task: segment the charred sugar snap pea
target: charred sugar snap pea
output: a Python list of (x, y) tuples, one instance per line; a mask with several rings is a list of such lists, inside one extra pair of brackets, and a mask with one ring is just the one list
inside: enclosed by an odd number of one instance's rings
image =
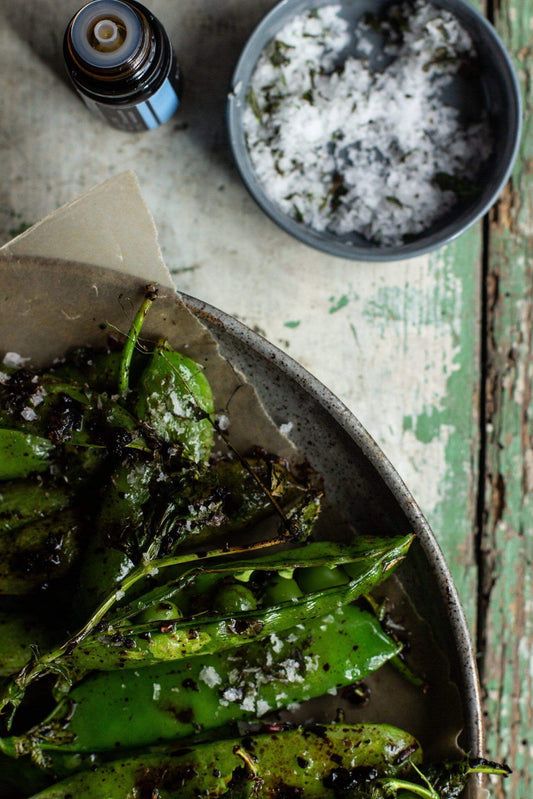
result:
[(13, 598), (2, 597), (0, 601), (0, 677), (5, 677), (20, 669), (32, 655), (32, 647), (36, 646), (41, 650), (45, 651), (57, 642), (62, 636), (64, 632), (54, 628), (54, 624), (44, 614), (36, 612), (35, 605), (31, 600), (27, 603), (21, 602), (21, 597)]
[(132, 570), (142, 554), (145, 542), (144, 537), (144, 507), (150, 498), (150, 484), (156, 471), (155, 463), (148, 460), (134, 459), (118, 466), (112, 470), (102, 496), (93, 534), (88, 543), (79, 580), (79, 607), (82, 616), (88, 614), (110, 593), (116, 590), (121, 580)]
[(91, 753), (106, 750), (118, 751), (183, 738), (192, 743), (192, 737), (199, 732), (206, 733), (241, 720), (259, 718), (272, 711), (316, 697), (359, 680), (376, 670), (399, 651), (400, 646), (387, 636), (373, 616), (351, 604), (325, 617), (230, 652), (195, 658), (179, 664), (166, 664), (123, 673), (115, 672), (90, 676), (72, 690), (54, 712), (53, 717), (22, 736), (0, 741), (0, 750), (15, 756), (29, 755), (40, 761), (39, 754), (51, 751)]
[[(94, 771), (77, 774), (41, 792), (34, 799), (65, 799), (71, 795), (88, 799), (128, 799), (133, 796), (157, 796), (161, 799), (194, 799), (198, 797), (251, 796), (276, 797), (282, 788), (285, 795), (310, 798), (333, 796), (335, 792), (327, 783), (333, 771), (342, 769), (355, 777), (363, 769), (373, 769), (381, 778), (404, 774), (411, 763), (420, 763), (422, 754), (420, 746), (412, 736), (398, 729), (384, 725), (348, 725), (340, 724), (296, 729), (200, 744), (191, 749), (158, 754), (143, 754), (97, 767)], [(245, 791), (255, 785), (256, 790), (251, 794)]]
[(54, 446), (51, 441), (46, 438), (21, 430), (4, 428), (0, 428), (0, 480), (9, 480), (26, 477), (34, 473), (41, 473), (47, 471), (50, 466), (50, 459)]
[[(133, 405), (133, 412), (152, 432), (157, 438), (179, 448), (182, 457), (198, 463), (208, 461), (214, 434), (214, 407), (211, 387), (199, 364), (172, 349), (167, 340), (162, 338), (146, 357), (146, 364), (134, 386), (135, 401)], [(122, 353), (119, 367), (118, 390), (123, 401), (127, 400), (132, 391), (131, 380), (131, 370), (133, 357), (145, 318), (157, 294), (148, 286), (145, 297), (132, 323)]]
[[(326, 542), (314, 542), (301, 547), (255, 558), (251, 561), (215, 563), (194, 569), (199, 578), (211, 574), (210, 580), (239, 575), (253, 591), (253, 575), (265, 573), (276, 580), (281, 572), (329, 563), (334, 566), (350, 563), (352, 574), (350, 581), (342, 585), (316, 591), (296, 597), (282, 598), (274, 604), (268, 604), (268, 596), (255, 609), (229, 613), (204, 610), (203, 597), (195, 593), (194, 584), (195, 574), (186, 572), (176, 578), (175, 590), (187, 587), (188, 606), (179, 608), (185, 617), (161, 625), (157, 622), (139, 623), (134, 615), (153, 603), (173, 596), (172, 584), (167, 585), (133, 601), (130, 606), (109, 616), (107, 630), (99, 629), (81, 641), (61, 660), (67, 669), (72, 668), (75, 674), (93, 670), (107, 670), (138, 667), (140, 663), (147, 665), (162, 661), (183, 659), (201, 653), (208, 654), (241, 645), (284, 630), (297, 624), (328, 613), (353, 601), (389, 576), (391, 570), (406, 554), (412, 539), (411, 535), (392, 539), (357, 539), (353, 545), (337, 545)], [(203, 595), (208, 608), (211, 604), (212, 592)], [(264, 583), (262, 579), (258, 592), (264, 597)], [(218, 584), (216, 580), (211, 587), (216, 592)]]
[(122, 350), (105, 350), (101, 351), (80, 347), (68, 352), (64, 362), (53, 367), (53, 373), (56, 378), (86, 387), (100, 393), (118, 390), (120, 367), (122, 356)]
[(53, 580), (66, 576), (79, 554), (81, 529), (77, 515), (71, 509), (65, 509), (59, 513), (36, 521), (1, 536), (0, 541), (0, 594), (25, 594), (34, 590)]
[(213, 441), (214, 404), (210, 385), (200, 365), (172, 349), (165, 339), (156, 346), (136, 385), (137, 400), (134, 406), (135, 414), (149, 425), (161, 439), (180, 446), (183, 456), (197, 462), (208, 461)]
[[(409, 535), (392, 539), (358, 538), (351, 546), (319, 541), (251, 560), (231, 561), (232, 551), (214, 550), (210, 552), (184, 554), (140, 565), (100, 607), (78, 632), (62, 645), (28, 664), (4, 686), (0, 694), (0, 708), (12, 707), (11, 718), (22, 700), (29, 684), (52, 671), (63, 675), (63, 679), (77, 681), (91, 670), (118, 670), (191, 657), (199, 653), (208, 654), (239, 646), (284, 630), (313, 618), (327, 614), (351, 602), (384, 580), (407, 553), (413, 537)], [(256, 573), (285, 572), (306, 566), (327, 565), (336, 566), (350, 562), (353, 578), (345, 585), (313, 592), (296, 600), (228, 615), (199, 612), (199, 598), (191, 591), (184, 592), (190, 597), (191, 615), (174, 621), (138, 623), (135, 617), (147, 608), (165, 599), (169, 599), (186, 585), (188, 589), (196, 577), (211, 573), (222, 578), (238, 575), (244, 582)], [(174, 567), (179, 563), (183, 570), (167, 584), (129, 602), (125, 602), (128, 590), (151, 571)], [(256, 546), (263, 547), (274, 542), (265, 542)], [(187, 616), (188, 608), (180, 609)]]
[(72, 492), (62, 485), (47, 484), (42, 481), (28, 479), (5, 482), (0, 486), (0, 535), (23, 526), (28, 523), (42, 518), (67, 507), (72, 499)]
[(222, 538), (226, 541), (241, 532), (254, 527), (274, 513), (272, 497), (287, 514), (293, 512), (301, 526), (309, 528), (301, 536), (302, 540), (308, 535), (319, 514), (322, 494), (320, 486), (313, 486), (312, 481), (300, 482), (292, 475), (284, 462), (265, 453), (254, 452), (241, 460), (222, 460), (199, 468), (194, 472), (187, 470), (173, 476), (152, 509), (150, 524), (154, 534), (167, 541), (166, 552), (172, 547), (193, 538), (196, 546), (205, 543), (211, 545)]

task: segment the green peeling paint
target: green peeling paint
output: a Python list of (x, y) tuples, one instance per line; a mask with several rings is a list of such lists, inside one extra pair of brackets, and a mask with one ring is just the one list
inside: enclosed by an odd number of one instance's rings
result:
[(429, 443), (434, 439), (439, 436), (440, 429), (446, 418), (446, 413), (438, 411), (436, 408), (432, 407), (425, 412), (414, 418), (412, 416), (404, 417), (402, 429), (405, 431), (409, 430), (413, 430), (416, 437), (420, 442), (425, 444)]
[(475, 632), (477, 585), (474, 546), (478, 468), (479, 421), (477, 405), (479, 380), (479, 294), (477, 272), (472, 266), (481, 262), (481, 228), (476, 226), (450, 245), (430, 257), (430, 265), (438, 277), (434, 291), (435, 308), (440, 309), (440, 323), (451, 330), (455, 351), (452, 370), (446, 381), (446, 391), (437, 408), (428, 408), (414, 421), (413, 430), (420, 441), (428, 442), (441, 434), (446, 425), (445, 471), (439, 493), (440, 499), (429, 519), (442, 547), (460, 596), (471, 633)]
[(330, 297), (330, 303), (334, 304), (330, 305), (329, 312), (331, 314), (335, 313), (348, 305), (349, 299), (347, 295), (343, 294), (340, 298), (336, 299), (334, 297)]
[(301, 323), (301, 319), (297, 321), (288, 321), (284, 323), (284, 326), (288, 328), (294, 329), (298, 327)]
[[(422, 508), (443, 550), (463, 603), (470, 630), (474, 633), (476, 618), (476, 578), (474, 545), (479, 435), (476, 400), (478, 396), (479, 376), (478, 354), (479, 314), (478, 274), (473, 266), (480, 263), (481, 247), (481, 230), (477, 226), (446, 247), (429, 256), (427, 279), (420, 283), (406, 281), (385, 285), (377, 284), (373, 296), (362, 309), (363, 316), (371, 320), (375, 334), (385, 337), (392, 321), (400, 332), (398, 344), (416, 357), (431, 336), (431, 350), (439, 357), (439, 346), (453, 347), (453, 360), (450, 364), (450, 354), (430, 366), (439, 369), (443, 379), (443, 390), (432, 404), (415, 413), (406, 408), (402, 422), (403, 431), (429, 447), (441, 441), (444, 452), (444, 466), (437, 491), (438, 501), (434, 507)], [(423, 455), (420, 464), (415, 464), (419, 471), (420, 479), (424, 479)], [(421, 385), (429, 378), (419, 371), (416, 379)], [(420, 371), (425, 367), (421, 358)]]

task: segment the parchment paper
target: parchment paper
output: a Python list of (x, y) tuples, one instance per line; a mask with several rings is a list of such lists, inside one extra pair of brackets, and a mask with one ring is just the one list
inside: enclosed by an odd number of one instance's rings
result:
[(0, 248), (0, 253), (6, 256), (34, 256), (92, 264), (142, 278), (149, 282), (155, 282), (174, 290), (173, 281), (163, 260), (157, 239), (157, 233), (154, 221), (141, 195), (137, 179), (133, 171), (126, 171), (96, 186), (76, 199), (59, 208)]

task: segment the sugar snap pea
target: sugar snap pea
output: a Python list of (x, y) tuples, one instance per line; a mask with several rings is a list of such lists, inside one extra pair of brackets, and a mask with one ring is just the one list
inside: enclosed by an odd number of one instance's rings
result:
[[(96, 630), (82, 641), (63, 659), (63, 663), (76, 671), (131, 668), (167, 660), (177, 660), (201, 653), (208, 654), (244, 644), (280, 631), (312, 618), (329, 613), (338, 607), (349, 603), (383, 581), (408, 551), (413, 536), (409, 536), (387, 539), (359, 538), (351, 545), (336, 545), (326, 542), (313, 542), (303, 547), (282, 551), (274, 555), (257, 557), (252, 561), (228, 562), (194, 570), (201, 577), (210, 573), (218, 577), (238, 574), (245, 578), (251, 573), (272, 572), (278, 575), (308, 566), (346, 564), (350, 581), (341, 585), (312, 591), (294, 599), (267, 593), (267, 602), (252, 610), (231, 614), (203, 612), (201, 597), (194, 593), (194, 574), (189, 576), (191, 583), (187, 587), (193, 613), (175, 621), (137, 623), (124, 615), (132, 613), (131, 609), (108, 618), (108, 630)], [(150, 593), (150, 602), (169, 597), (169, 585)], [(142, 598), (133, 603), (133, 609), (144, 609)], [(181, 575), (177, 582), (185, 583), (188, 575)]]
[(227, 541), (236, 533), (255, 526), (273, 512), (272, 495), (287, 514), (293, 508), (309, 503), (309, 511), (305, 519), (301, 513), (299, 523), (311, 527), (319, 514), (322, 493), (319, 486), (313, 486), (311, 481), (300, 482), (292, 475), (287, 466), (282, 460), (262, 451), (256, 451), (241, 459), (224, 459), (193, 471), (187, 470), (173, 476), (161, 493), (157, 503), (153, 504), (150, 523), (155, 533), (170, 543), (163, 543), (162, 553), (185, 540), (194, 538), (195, 545), (211, 545), (222, 537)]
[(0, 677), (7, 676), (20, 669), (32, 655), (32, 646), (38, 646), (41, 650), (46, 650), (56, 643), (61, 636), (43, 615), (36, 612), (35, 603), (31, 601), (27, 603), (21, 602), (21, 597), (11, 598), (2, 597), (0, 601)]
[(214, 431), (213, 425), (214, 413), (213, 397), (210, 386), (199, 364), (172, 349), (165, 339), (155, 347), (136, 385), (137, 400), (134, 406), (134, 412), (138, 418), (143, 419), (162, 440), (181, 445), (184, 456), (196, 462), (207, 461), (212, 447)]
[[(146, 754), (112, 762), (89, 772), (82, 772), (42, 791), (34, 799), (67, 799), (70, 795), (87, 799), (129, 799), (134, 796), (167, 799), (195, 799), (200, 796), (210, 797), (279, 796), (325, 797), (334, 795), (333, 788), (327, 786), (331, 773), (342, 769), (354, 775), (365, 774), (371, 769), (383, 777), (403, 774), (411, 763), (420, 763), (422, 755), (420, 745), (412, 736), (398, 729), (384, 725), (346, 725), (342, 724), (289, 730), (201, 744), (183, 752), (177, 751), (166, 754)], [(245, 792), (253, 786), (255, 793)]]
[[(413, 537), (408, 535), (396, 539), (358, 538), (352, 546), (320, 542), (314, 542), (299, 548), (236, 563), (227, 560), (233, 551), (222, 550), (178, 555), (142, 564), (125, 578), (118, 590), (108, 598), (78, 632), (61, 646), (30, 662), (4, 686), (0, 694), (0, 709), (11, 706), (10, 721), (26, 692), (28, 685), (51, 671), (61, 674), (67, 685), (79, 679), (91, 670), (113, 670), (190, 657), (201, 652), (207, 654), (238, 646), (283, 630), (314, 617), (326, 614), (352, 601), (382, 581), (405, 556)], [(350, 571), (350, 582), (341, 586), (312, 592), (293, 602), (285, 602), (227, 616), (204, 615), (172, 621), (132, 624), (130, 618), (171, 593), (188, 579), (208, 573), (206, 562), (220, 558), (227, 561), (226, 565), (217, 565), (210, 571), (221, 575), (240, 575), (242, 579), (255, 572), (282, 572), (306, 566), (345, 564)], [(173, 567), (179, 563), (183, 568), (169, 587), (158, 588), (149, 593), (148, 601), (136, 599), (130, 604), (118, 605), (130, 588), (152, 571)], [(263, 542), (254, 546), (262, 548), (274, 542)]]
[(79, 592), (78, 615), (87, 616), (110, 593), (116, 590), (120, 580), (133, 569), (143, 550), (143, 508), (150, 498), (150, 484), (156, 472), (155, 462), (136, 458), (115, 467), (109, 477), (102, 498), (93, 534), (84, 553), (83, 564), (79, 580)]
[(0, 538), (0, 594), (25, 594), (41, 586), (51, 580), (55, 580), (66, 575), (72, 566), (79, 553), (80, 545), (80, 524), (76, 513), (69, 508), (58, 513), (30, 523), (11, 532), (3, 534)]
[(62, 363), (54, 365), (51, 371), (58, 379), (87, 387), (97, 392), (107, 392), (112, 387), (118, 388), (119, 375), (122, 356), (122, 350), (104, 350), (100, 351), (82, 347), (78, 347), (68, 352), (66, 357)]
[(230, 652), (195, 658), (176, 664), (165, 664), (122, 673), (116, 672), (91, 675), (72, 690), (48, 719), (22, 737), (0, 740), (0, 750), (15, 756), (29, 754), (40, 762), (47, 751), (80, 752), (118, 751), (154, 744), (164, 740), (186, 738), (246, 719), (262, 717), (265, 713), (298, 703), (359, 680), (376, 670), (402, 648), (385, 634), (374, 616), (352, 604), (326, 616)]
[(0, 536), (4, 533), (17, 529), (32, 521), (43, 518), (68, 506), (71, 500), (71, 492), (63, 486), (57, 484), (45, 483), (41, 480), (25, 480), (5, 481), (0, 487)]
[(46, 438), (16, 429), (0, 428), (0, 480), (9, 480), (26, 477), (34, 473), (41, 473), (47, 471), (50, 466), (50, 457), (54, 446), (51, 441)]

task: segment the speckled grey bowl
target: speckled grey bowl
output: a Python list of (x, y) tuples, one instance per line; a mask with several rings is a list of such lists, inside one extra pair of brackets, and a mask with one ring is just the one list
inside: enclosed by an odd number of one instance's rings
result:
[[(283, 0), (270, 11), (251, 35), (236, 66), (227, 105), (227, 118), (231, 148), (242, 179), (252, 196), (267, 215), (286, 231), (308, 245), (334, 255), (356, 260), (378, 261), (399, 260), (423, 254), (453, 240), (482, 217), (496, 201), (510, 174), (519, 145), (521, 126), (521, 105), (519, 85), (513, 65), (495, 30), (480, 13), (465, 0), (433, 0), (433, 4), (454, 14), (470, 34), (479, 55), (481, 70), (478, 92), (493, 124), (495, 150), (482, 175), (482, 189), (474, 197), (458, 201), (454, 208), (425, 231), (403, 245), (386, 247), (371, 242), (356, 234), (338, 235), (326, 232), (318, 232), (296, 221), (284, 213), (266, 194), (256, 176), (247, 148), (242, 122), (243, 110), (247, 101), (248, 86), (257, 61), (265, 46), (289, 19), (307, 10), (327, 5), (342, 4), (344, 17), (355, 23), (365, 12), (381, 13), (392, 0)], [(449, 101), (458, 108), (467, 107), (471, 99), (458, 91)]]
[[(336, 518), (346, 518), (353, 530), (388, 536), (411, 530), (417, 537), (393, 580), (401, 601), (393, 607), (416, 624), (407, 623), (411, 642), (410, 657), (416, 657), (428, 682), (427, 692), (411, 685), (388, 666), (373, 674), (372, 699), (365, 708), (346, 708), (359, 721), (380, 721), (407, 728), (419, 738), (429, 758), (446, 756), (454, 747), (456, 735), (462, 730), (460, 743), (473, 757), (483, 754), (483, 730), (475, 659), (463, 613), (454, 584), (432, 532), (402, 480), (355, 416), (322, 384), (284, 353), (236, 320), (202, 301), (181, 295), (186, 307), (207, 326), (223, 355), (251, 383), (276, 426), (291, 422), (289, 438), (323, 477), (330, 508), (335, 510)], [(12, 350), (31, 357), (35, 365), (49, 363), (54, 357), (63, 355), (72, 345), (106, 346), (108, 331), (127, 329), (130, 314), (145, 294), (145, 281), (89, 265), (28, 257), (0, 260), (0, 277), (4, 299), (0, 327), (0, 354)], [(171, 289), (161, 289), (158, 301), (151, 310), (142, 334), (153, 340), (165, 335), (175, 347), (190, 346), (183, 314)], [(331, 721), (341, 701), (341, 697), (328, 697), (319, 712)], [(215, 346), (211, 342), (196, 357), (209, 369)], [(478, 796), (474, 780), (469, 797)], [(334, 536), (337, 528), (334, 524), (326, 533)], [(421, 610), (414, 617), (411, 608)], [(36, 304), (35, 297), (45, 300)]]

